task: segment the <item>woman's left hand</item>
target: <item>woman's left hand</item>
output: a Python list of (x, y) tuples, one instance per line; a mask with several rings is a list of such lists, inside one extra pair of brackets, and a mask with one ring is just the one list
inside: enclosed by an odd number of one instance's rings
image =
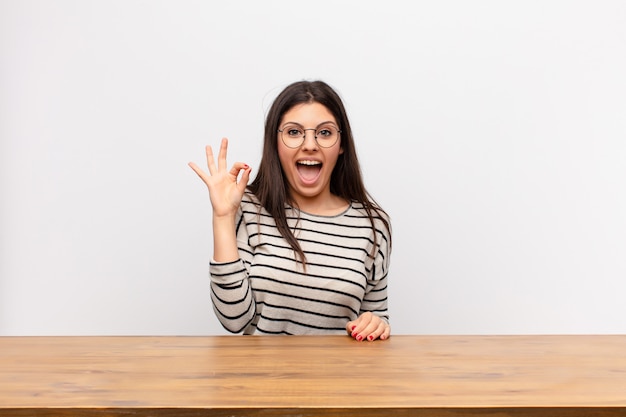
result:
[(373, 341), (377, 339), (384, 340), (388, 339), (390, 335), (390, 326), (386, 321), (370, 312), (365, 312), (359, 316), (356, 320), (347, 322), (346, 329), (349, 334), (358, 341), (368, 340), (369, 341)]

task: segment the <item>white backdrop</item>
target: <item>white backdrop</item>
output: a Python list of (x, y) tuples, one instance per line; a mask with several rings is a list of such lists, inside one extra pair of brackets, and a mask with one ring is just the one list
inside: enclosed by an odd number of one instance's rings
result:
[(167, 334), (186, 335), (225, 334), (213, 314), (209, 299), (208, 263), (211, 253), (210, 205), (206, 188), (187, 166), (187, 161), (203, 162), (205, 144), (217, 145), (222, 135), (231, 138), (230, 157), (256, 166), (260, 157), (264, 115), (277, 92), (292, 81), (321, 78), (335, 87), (346, 101), (369, 190), (392, 216), (395, 237), (389, 288), (393, 331), (398, 334), (626, 333), (626, 58), (626, 1), (315, 1), (164, 1), (0, 0), (0, 335)]

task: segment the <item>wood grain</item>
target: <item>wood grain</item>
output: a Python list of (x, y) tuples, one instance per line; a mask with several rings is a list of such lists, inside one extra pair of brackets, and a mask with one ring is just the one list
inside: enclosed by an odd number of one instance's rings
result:
[(384, 342), (358, 342), (344, 336), (269, 336), (161, 337), (0, 337), (0, 415), (111, 415), (159, 415), (164, 416), (225, 415), (361, 415), (415, 415), (452, 416), (468, 415), (522, 416), (626, 415), (626, 335), (594, 335), (590, 336), (395, 336)]

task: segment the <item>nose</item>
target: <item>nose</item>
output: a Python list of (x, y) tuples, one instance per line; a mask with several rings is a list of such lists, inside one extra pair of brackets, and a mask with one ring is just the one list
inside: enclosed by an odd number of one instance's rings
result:
[[(302, 146), (305, 149), (312, 149), (310, 150), (316, 149), (318, 145), (317, 144), (316, 136), (315, 135), (316, 129), (304, 129), (304, 138)], [(311, 134), (307, 135), (307, 131), (311, 131)]]

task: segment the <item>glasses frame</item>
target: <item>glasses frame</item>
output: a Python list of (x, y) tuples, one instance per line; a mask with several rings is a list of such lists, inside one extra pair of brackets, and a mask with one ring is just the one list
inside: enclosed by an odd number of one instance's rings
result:
[[(280, 129), (276, 130), (280, 135), (282, 141), (284, 145), (291, 149), (296, 149), (301, 147), (304, 143), (306, 139), (306, 131), (310, 130), (314, 131), (314, 139), (316, 143), (319, 147), (327, 149), (332, 147), (339, 141), (341, 132), (342, 132), (338, 127), (333, 124), (324, 124), (320, 127), (314, 128), (304, 128), (297, 124), (289, 124)], [(296, 146), (292, 146), (288, 145), (284, 138), (283, 133), (286, 127), (289, 127), (293, 125), (302, 129), (303, 133), (300, 144)], [(337, 132), (337, 137), (335, 141), (330, 145), (322, 145), (318, 140), (317, 131), (328, 126), (333, 127)]]

